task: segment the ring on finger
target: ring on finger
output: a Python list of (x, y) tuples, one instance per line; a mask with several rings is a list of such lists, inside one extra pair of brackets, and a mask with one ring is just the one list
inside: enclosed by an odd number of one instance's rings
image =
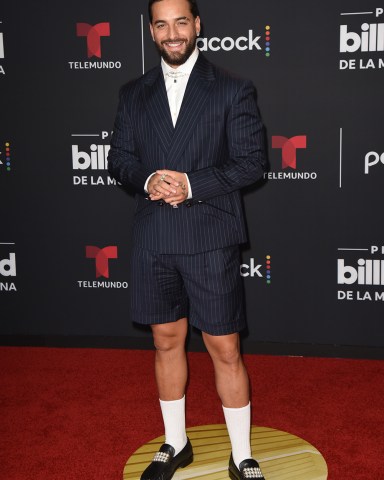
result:
[(160, 181), (164, 181), (166, 176), (168, 175), (166, 174), (162, 174), (160, 177)]

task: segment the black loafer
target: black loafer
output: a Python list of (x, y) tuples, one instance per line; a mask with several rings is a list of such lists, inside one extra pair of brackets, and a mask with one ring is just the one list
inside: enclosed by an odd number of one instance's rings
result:
[(253, 459), (247, 459), (241, 462), (238, 469), (233, 460), (232, 453), (231, 455), (229, 465), (229, 477), (233, 480), (239, 480), (252, 479), (265, 480), (257, 461)]
[(162, 445), (151, 463), (145, 470), (141, 476), (141, 480), (170, 480), (178, 468), (183, 468), (190, 464), (193, 460), (193, 453), (192, 446), (189, 439), (187, 439), (187, 444), (175, 457), (175, 450), (171, 445), (167, 444)]

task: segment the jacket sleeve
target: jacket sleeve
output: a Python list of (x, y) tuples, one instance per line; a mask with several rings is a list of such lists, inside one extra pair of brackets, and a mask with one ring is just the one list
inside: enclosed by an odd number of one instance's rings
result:
[(210, 167), (195, 171), (187, 172), (189, 178), (194, 199), (202, 201), (237, 190), (254, 183), (263, 176), (266, 166), (266, 158), (264, 144), (264, 133), (256, 102), (256, 93), (252, 82), (244, 82), (235, 95), (226, 121), (226, 135), (229, 158), (222, 166)]
[(111, 141), (111, 146), (108, 157), (108, 173), (124, 186), (133, 188), (136, 191), (144, 194), (144, 186), (147, 179), (153, 172), (144, 166), (139, 158), (132, 125), (132, 121), (129, 114), (129, 92), (127, 88), (121, 90), (120, 98)]

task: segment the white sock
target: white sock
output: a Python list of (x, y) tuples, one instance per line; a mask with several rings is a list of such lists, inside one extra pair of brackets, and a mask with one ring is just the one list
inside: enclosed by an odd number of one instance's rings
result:
[(250, 434), (251, 418), (251, 414), (250, 403), (244, 407), (238, 408), (227, 408), (223, 406), (224, 415), (231, 443), (233, 459), (236, 466), (239, 468), (239, 465), (243, 460), (251, 458)]
[(187, 440), (185, 425), (185, 394), (180, 400), (164, 401), (160, 399), (160, 403), (165, 431), (165, 443), (171, 445), (175, 450), (175, 456), (185, 447)]

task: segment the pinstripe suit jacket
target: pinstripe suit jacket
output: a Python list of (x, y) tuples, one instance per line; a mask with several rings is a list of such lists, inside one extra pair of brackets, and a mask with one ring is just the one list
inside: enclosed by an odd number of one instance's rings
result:
[[(255, 182), (262, 177), (266, 165), (261, 122), (256, 104), (254, 87), (251, 82), (235, 78), (216, 67), (200, 54), (189, 78), (176, 126), (173, 126), (161, 66), (155, 67), (140, 78), (130, 82), (122, 88), (108, 159), (109, 173), (125, 186), (136, 190), (136, 205), (133, 236), (136, 243), (149, 250), (171, 254), (193, 254), (242, 243), (247, 239), (240, 189)], [(149, 175), (158, 169), (169, 169), (187, 173), (191, 184), (193, 199), (182, 204), (176, 209), (164, 203), (147, 200), (144, 185)]]

